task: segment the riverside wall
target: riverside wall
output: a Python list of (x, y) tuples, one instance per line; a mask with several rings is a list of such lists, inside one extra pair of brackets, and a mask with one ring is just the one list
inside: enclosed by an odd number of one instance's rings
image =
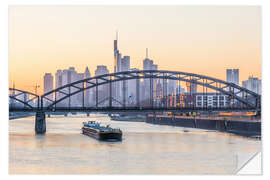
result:
[(9, 120), (17, 119), (22, 118), (33, 116), (35, 116), (35, 113), (15, 113), (11, 115), (9, 115)]
[(230, 119), (232, 120), (216, 119), (198, 119), (194, 118), (164, 117), (153, 116), (155, 115), (151, 116), (147, 116), (146, 121), (148, 123), (162, 125), (177, 126), (182, 127), (195, 128), (211, 130), (216, 130), (216, 131), (232, 133), (243, 136), (251, 137), (254, 136), (261, 136), (261, 122), (259, 121), (254, 121), (236, 120)]

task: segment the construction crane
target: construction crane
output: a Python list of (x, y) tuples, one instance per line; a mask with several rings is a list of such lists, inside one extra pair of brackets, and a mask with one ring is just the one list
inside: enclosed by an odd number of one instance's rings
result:
[(37, 84), (33, 86), (24, 86), (26, 87), (30, 87), (34, 88), (35, 92), (36, 95), (37, 93), (37, 89), (41, 86)]

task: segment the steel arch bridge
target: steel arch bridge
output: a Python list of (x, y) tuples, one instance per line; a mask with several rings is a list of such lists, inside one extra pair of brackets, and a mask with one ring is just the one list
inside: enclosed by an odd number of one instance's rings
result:
[[(39, 107), (40, 105), (40, 96), (31, 92), (17, 89), (15, 88), (9, 88), (9, 108), (10, 110), (15, 109), (26, 109), (33, 110)], [(15, 104), (15, 102), (19, 102), (19, 104)], [(30, 97), (31, 96), (33, 97)], [(22, 98), (19, 98), (20, 97)]]
[[(154, 108), (153, 99), (154, 99), (153, 94), (153, 81), (157, 79), (161, 79), (164, 86), (167, 86), (166, 80), (175, 80), (180, 82), (182, 81), (190, 83), (199, 85), (216, 91), (222, 94), (227, 95), (243, 104), (246, 108), (253, 109), (260, 109), (260, 95), (257, 94), (247, 89), (241, 87), (235, 84), (226, 82), (218, 79), (207, 76), (190, 73), (182, 72), (159, 70), (143, 70), (141, 71), (129, 71), (106, 74), (85, 79), (71, 83), (53, 90), (41, 96), (41, 107), (48, 110), (52, 109), (57, 108), (57, 104), (66, 99), (68, 99), (69, 103), (69, 108), (71, 108), (70, 103), (70, 97), (81, 92), (83, 97), (85, 95), (82, 92), (88, 89), (95, 89), (95, 93), (96, 101), (95, 108), (99, 108), (99, 103), (98, 88), (103, 85), (108, 85), (108, 99), (109, 103), (107, 107), (111, 108), (116, 107), (112, 104), (113, 100), (117, 101), (113, 92), (114, 86), (115, 83), (121, 81), (124, 83), (131, 80), (149, 79), (148, 82), (150, 92), (149, 93), (149, 100), (150, 104), (148, 106), (144, 106), (140, 104), (140, 97), (136, 97), (137, 102), (135, 107), (148, 108)], [(125, 96), (127, 90), (123, 87), (122, 92), (123, 103), (119, 103), (118, 99), (118, 106), (116, 106), (119, 110), (119, 104), (121, 108), (126, 108), (126, 94)], [(86, 98), (82, 97), (82, 108), (86, 108), (84, 100)], [(44, 101), (45, 99), (50, 102), (44, 107)], [(56, 93), (61, 94), (59, 99), (56, 98)], [(136, 87), (136, 91), (141, 91), (140, 90), (140, 87)], [(48, 97), (55, 97), (54, 99)], [(73, 91), (70, 91), (72, 87)], [(168, 92), (162, 92), (166, 94)], [(136, 93), (139, 95), (140, 93)]]
[[(24, 104), (24, 110), (27, 111), (105, 111), (146, 110), (144, 111), (159, 110), (161, 111), (166, 110), (197, 110), (201, 111), (210, 110), (217, 110), (221, 111), (230, 110), (247, 110), (260, 111), (261, 105), (261, 96), (245, 88), (239, 86), (235, 84), (211, 77), (197, 74), (183, 72), (160, 70), (141, 70), (139, 71), (127, 71), (101, 75), (81, 80), (62, 86), (40, 96), (25, 91), (17, 90), (22, 93), (27, 93), (33, 96), (32, 100), (36, 98), (38, 103), (34, 106), (29, 104), (30, 100), (25, 101), (15, 98), (19, 95), (10, 95), (9, 97), (18, 101)], [(208, 88), (222, 94), (226, 95), (235, 101), (237, 101), (242, 104), (241, 108), (237, 107), (218, 108), (210, 107), (201, 108), (191, 107), (184, 107), (186, 108), (159, 106), (155, 105), (154, 100), (153, 83), (158, 79), (162, 80), (163, 87), (167, 85), (167, 80), (174, 80), (180, 83), (185, 82), (202, 86), (207, 91)], [(150, 102), (146, 105), (141, 104), (140, 97), (136, 97), (136, 104), (129, 108), (126, 103), (126, 89), (124, 84), (122, 90), (122, 102), (115, 97), (115, 84), (118, 82), (123, 82), (123, 84), (130, 80), (135, 80), (139, 81), (143, 79), (148, 82), (149, 87), (144, 89), (149, 90), (149, 97), (146, 101)], [(95, 103), (92, 107), (85, 103), (85, 91), (92, 89), (95, 93)], [(71, 102), (71, 97), (77, 94), (81, 94), (81, 106), (72, 107)], [(99, 99), (99, 89), (102, 85), (107, 87), (107, 98)], [(140, 83), (137, 83), (136, 88), (136, 95), (140, 95)], [(19, 111), (23, 108), (10, 107), (10, 111)], [(166, 98), (166, 88), (162, 88), (163, 98)], [(103, 102), (108, 101), (108, 106), (99, 106)], [(64, 106), (58, 105), (65, 100), (68, 105)], [(10, 92), (17, 89), (10, 88)]]

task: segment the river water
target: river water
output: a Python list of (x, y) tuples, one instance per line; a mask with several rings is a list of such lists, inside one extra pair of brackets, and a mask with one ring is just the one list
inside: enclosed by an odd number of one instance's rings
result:
[[(261, 140), (246, 138), (230, 134), (198, 129), (193, 129), (149, 124), (142, 122), (129, 122), (111, 121), (109, 117), (101, 114), (91, 115), (87, 117), (83, 115), (72, 115), (67, 117), (61, 116), (51, 116), (51, 118), (46, 118), (47, 126), (47, 131), (46, 135), (35, 135), (34, 128), (34, 117), (23, 118), (9, 121), (9, 173), (12, 174), (235, 174), (245, 161), (256, 153), (261, 150)], [(123, 132), (123, 138), (122, 142), (101, 142), (87, 136), (81, 134), (82, 121), (94, 120), (98, 121), (105, 125), (109, 124), (113, 127), (119, 127)]]

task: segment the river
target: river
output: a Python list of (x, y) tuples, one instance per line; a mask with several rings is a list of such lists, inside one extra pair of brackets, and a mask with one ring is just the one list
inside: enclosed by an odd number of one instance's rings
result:
[[(9, 173), (12, 174), (235, 174), (245, 160), (261, 150), (261, 140), (247, 138), (219, 132), (196, 129), (148, 124), (143, 122), (134, 122), (112, 121), (108, 116), (101, 114), (91, 114), (89, 118), (82, 114), (81, 115), (57, 116), (46, 117), (47, 127), (46, 135), (35, 135), (34, 128), (34, 116), (9, 121)], [(94, 120), (98, 121), (105, 125), (109, 124), (113, 127), (119, 127), (123, 132), (123, 140), (120, 142), (101, 142), (87, 136), (81, 134), (82, 121)]]

